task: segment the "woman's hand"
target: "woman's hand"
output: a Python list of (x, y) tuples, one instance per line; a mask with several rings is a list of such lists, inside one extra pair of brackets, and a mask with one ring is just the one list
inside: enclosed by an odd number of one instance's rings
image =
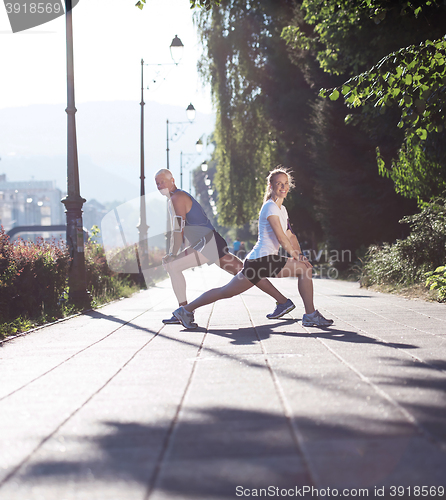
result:
[(298, 261), (301, 262), (303, 262), (307, 268), (313, 268), (312, 264), (310, 263), (305, 255), (301, 253), (293, 252), (294, 254), (293, 258)]

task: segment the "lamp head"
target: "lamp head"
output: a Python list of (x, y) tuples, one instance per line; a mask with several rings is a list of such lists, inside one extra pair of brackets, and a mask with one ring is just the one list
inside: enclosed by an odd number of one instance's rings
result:
[(196, 113), (196, 111), (192, 103), (190, 103), (186, 110), (186, 114), (188, 119), (191, 123), (194, 121)]
[(201, 137), (196, 143), (196, 151), (200, 154), (203, 150), (203, 143), (201, 139)]
[(172, 41), (170, 47), (171, 57), (175, 64), (178, 64), (182, 58), (184, 46), (180, 39), (179, 39), (177, 35), (175, 35), (175, 37)]

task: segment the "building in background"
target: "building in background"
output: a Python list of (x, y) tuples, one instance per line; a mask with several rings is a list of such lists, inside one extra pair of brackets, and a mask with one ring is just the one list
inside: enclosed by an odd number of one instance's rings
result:
[[(15, 181), (11, 182), (7, 181), (5, 174), (0, 174), (0, 223), (6, 232), (19, 226), (48, 226), (61, 225), (65, 224), (64, 208), (61, 203), (62, 195), (61, 190), (56, 187), (54, 181)], [(39, 232), (41, 233), (28, 233), (31, 240), (38, 236), (49, 237), (49, 233)], [(20, 235), (25, 238), (25, 234)]]
[[(100, 230), (102, 218), (109, 212), (106, 207), (96, 200), (92, 199), (85, 202), (82, 208), (83, 212), (83, 218), (84, 230), (85, 228), (91, 237), (92, 226), (97, 226)], [(93, 240), (98, 243), (102, 243), (102, 235), (100, 232)]]

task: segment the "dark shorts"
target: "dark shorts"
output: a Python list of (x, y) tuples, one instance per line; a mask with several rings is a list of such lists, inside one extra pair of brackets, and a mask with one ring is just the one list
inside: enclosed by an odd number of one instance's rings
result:
[(210, 265), (217, 262), (224, 256), (229, 253), (228, 245), (226, 241), (216, 230), (210, 231), (207, 235), (200, 240), (189, 247), (185, 249), (184, 254), (187, 255), (194, 251), (198, 252), (205, 256), (208, 260), (207, 264)]
[(276, 277), (285, 266), (289, 259), (286, 257), (278, 255), (270, 255), (256, 259), (250, 260), (246, 259), (244, 262), (244, 266), (241, 272), (249, 281), (255, 285), (263, 278)]

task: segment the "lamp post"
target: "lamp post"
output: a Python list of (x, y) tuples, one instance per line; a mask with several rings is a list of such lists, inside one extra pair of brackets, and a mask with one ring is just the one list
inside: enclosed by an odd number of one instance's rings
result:
[(80, 196), (80, 191), (77, 146), (75, 115), (76, 111), (74, 93), (73, 35), (72, 28), (72, 0), (65, 0), (66, 22), (67, 73), (67, 106), (66, 110), (67, 116), (67, 196), (61, 200), (66, 209), (66, 237), (70, 255), (72, 259), (68, 275), (69, 295), (69, 301), (79, 306), (87, 306), (91, 303), (86, 284), (82, 210), (83, 204), (86, 200)]
[(139, 235), (139, 251), (140, 265), (142, 269), (147, 269), (148, 246), (147, 241), (147, 233), (149, 226), (147, 225), (146, 216), (145, 189), (145, 175), (144, 152), (144, 87), (143, 72), (144, 62), (141, 58), (141, 100), (140, 104), (141, 106), (140, 129), (140, 217), (137, 227)]
[[(148, 265), (148, 251), (147, 232), (149, 227), (147, 224), (146, 213), (145, 190), (145, 174), (144, 151), (144, 86), (143, 71), (144, 65), (154, 65), (145, 63), (141, 58), (141, 93), (140, 144), (140, 217), (138, 225), (139, 239), (139, 249), (141, 269), (147, 269)], [(173, 63), (170, 64), (178, 65), (182, 57), (184, 46), (176, 34), (170, 45), (170, 52)], [(170, 63), (165, 63), (163, 64), (154, 64), (157, 66), (167, 65)]]
[[(183, 187), (183, 156), (191, 156), (196, 157), (196, 153), (190, 153), (192, 154), (183, 153), (181, 150), (180, 157), (180, 189), (184, 188)], [(189, 190), (190, 192), (190, 187)]]
[[(169, 146), (169, 141), (171, 140), (169, 130), (169, 125), (186, 125), (186, 126), (194, 122), (196, 111), (194, 107), (191, 102), (186, 109), (186, 115), (189, 121), (173, 122), (169, 122), (168, 118), (166, 122), (166, 152), (167, 158), (166, 165), (167, 169), (170, 169), (169, 152), (170, 151)], [(184, 128), (180, 136), (184, 133), (185, 128)]]
[[(196, 143), (196, 153), (192, 153), (188, 154), (181, 151), (180, 156), (180, 187), (182, 190), (183, 184), (183, 156), (189, 156), (196, 157), (196, 156), (201, 154), (203, 148), (202, 145), (200, 138)], [(191, 176), (190, 178), (190, 182), (189, 191), (191, 190)], [(205, 164), (203, 161), (202, 165)], [(201, 142), (201, 146), (200, 148), (200, 144)]]

